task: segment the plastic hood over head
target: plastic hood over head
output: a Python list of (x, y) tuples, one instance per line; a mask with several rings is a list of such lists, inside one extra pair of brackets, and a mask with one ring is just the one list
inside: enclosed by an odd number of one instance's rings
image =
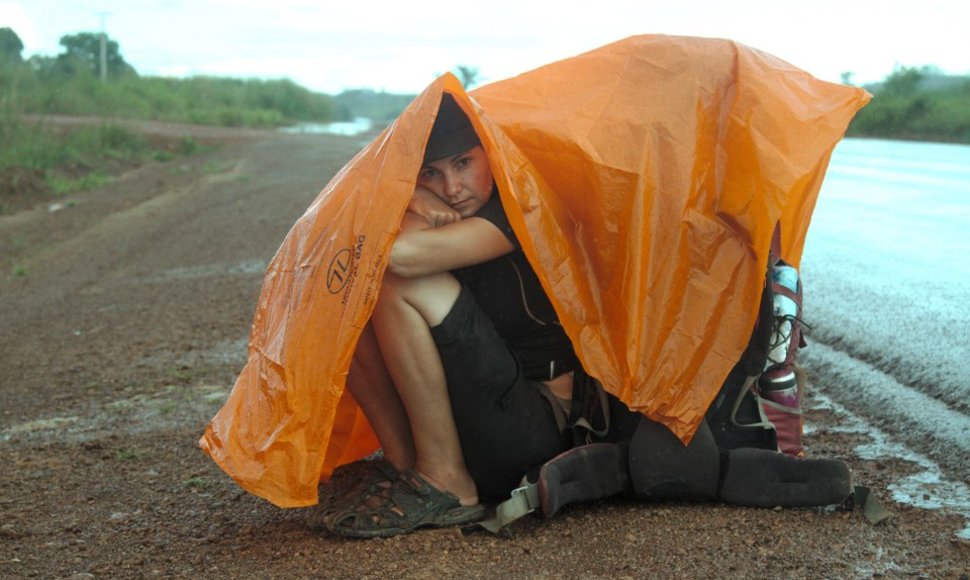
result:
[(871, 98), (863, 90), (824, 82), (763, 52), (726, 40), (640, 35), (473, 91), (468, 96), (450, 73), (435, 81), (382, 133), (336, 175), (292, 228), (268, 267), (250, 338), (248, 360), (226, 403), (207, 427), (200, 446), (246, 490), (285, 508), (315, 504), (318, 484), (337, 466), (373, 453), (379, 444), (344, 385), (356, 343), (374, 307), (389, 253), (414, 188), (425, 147), (443, 92), (451, 93), (471, 120), (487, 152), (506, 213), (588, 372), (629, 406), (662, 423), (686, 443), (742, 352), (754, 326), (775, 223), (781, 222), (783, 257), (797, 267), (816, 199), (832, 151), (854, 114)]

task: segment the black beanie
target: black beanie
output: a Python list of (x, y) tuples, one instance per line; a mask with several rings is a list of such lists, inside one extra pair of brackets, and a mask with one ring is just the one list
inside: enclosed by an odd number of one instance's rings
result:
[(456, 102), (451, 94), (443, 93), (440, 107), (429, 137), (424, 156), (424, 164), (460, 153), (481, 144), (468, 117)]

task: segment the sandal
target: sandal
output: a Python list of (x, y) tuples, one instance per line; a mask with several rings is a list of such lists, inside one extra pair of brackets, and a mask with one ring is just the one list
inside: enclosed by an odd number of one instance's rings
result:
[(319, 503), (311, 508), (307, 520), (308, 527), (315, 531), (323, 531), (328, 529), (326, 522), (328, 518), (354, 504), (358, 497), (363, 494), (368, 495), (374, 486), (394, 480), (400, 474), (393, 465), (382, 457), (374, 459), (364, 459), (338, 467), (333, 473), (330, 482), (321, 487), (329, 488), (327, 493), (321, 493)]
[(393, 480), (372, 486), (367, 494), (360, 496), (357, 503), (324, 519), (328, 530), (338, 535), (359, 538), (387, 537), (410, 532), (423, 527), (439, 527), (472, 523), (484, 517), (484, 505), (462, 506), (457, 497), (450, 493), (438, 490), (413, 470), (406, 470)]

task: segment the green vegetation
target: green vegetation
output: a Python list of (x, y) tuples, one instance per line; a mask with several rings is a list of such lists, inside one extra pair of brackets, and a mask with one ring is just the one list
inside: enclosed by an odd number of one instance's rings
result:
[(29, 207), (32, 199), (36, 201), (69, 194), (98, 187), (111, 179), (111, 175), (148, 160), (168, 160), (194, 153), (199, 148), (192, 138), (183, 138), (165, 146), (151, 143), (143, 137), (112, 123), (78, 128), (63, 133), (41, 122), (27, 123), (19, 116), (4, 112), (0, 117), (0, 215)]
[(848, 131), (848, 136), (970, 143), (970, 77), (956, 77), (942, 75), (931, 67), (913, 68), (899, 67), (884, 82), (864, 87), (873, 93), (874, 99), (856, 115)]
[(213, 482), (202, 476), (193, 476), (184, 480), (182, 484), (186, 487), (193, 490), (202, 490), (210, 488), (215, 485)]
[(43, 123), (27, 124), (12, 115), (6, 115), (0, 119), (0, 138), (5, 144), (0, 151), (0, 169), (12, 166), (22, 166), (33, 169), (48, 170), (72, 165), (78, 169), (95, 166), (101, 160), (106, 158), (127, 161), (135, 161), (152, 148), (145, 139), (113, 124), (105, 124), (99, 127), (83, 127), (59, 136), (55, 131), (44, 130)]
[(115, 123), (64, 131), (43, 121), (48, 114), (144, 119), (240, 127), (270, 127), (303, 121), (326, 122), (333, 118), (333, 99), (327, 95), (314, 93), (287, 80), (262, 81), (203, 77), (180, 79), (141, 76), (122, 58), (118, 44), (105, 36), (104, 71), (101, 56), (102, 35), (86, 32), (62, 37), (63, 52), (55, 57), (34, 56), (26, 60), (22, 57), (23, 43), (11, 28), (0, 28), (0, 195), (0, 215), (31, 206), (30, 196), (38, 200), (100, 186), (123, 168), (149, 160), (168, 160), (197, 152), (198, 146), (190, 137), (168, 144), (153, 143)]
[(16, 33), (7, 27), (0, 30), (0, 110), (8, 114), (32, 113), (37, 114), (96, 115), (228, 126), (269, 127), (303, 121), (326, 122), (333, 119), (333, 99), (328, 95), (312, 92), (288, 80), (248, 80), (200, 76), (186, 79), (140, 76), (121, 56), (117, 43), (106, 38), (106, 76), (102, 77), (100, 53), (101, 34), (83, 33), (65, 36), (60, 40), (65, 52), (55, 57), (34, 56), (25, 61), (21, 54), (23, 45)]
[(390, 123), (409, 105), (416, 95), (406, 95), (387, 93), (382, 91), (378, 92), (370, 89), (355, 89), (342, 92), (334, 98), (335, 107), (339, 117), (348, 120), (358, 117), (370, 118), (376, 123)]
[(139, 459), (142, 455), (140, 451), (135, 448), (131, 447), (126, 447), (116, 451), (116, 459), (120, 461), (126, 461)]
[(463, 87), (468, 90), (479, 83), (479, 76), (480, 72), (478, 68), (466, 65), (457, 65), (453, 72), (460, 81)]

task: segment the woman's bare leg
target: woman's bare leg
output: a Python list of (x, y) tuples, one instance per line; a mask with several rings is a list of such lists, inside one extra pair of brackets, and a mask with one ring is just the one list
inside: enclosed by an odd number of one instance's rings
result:
[(368, 323), (363, 332), (356, 348), (347, 379), (347, 387), (367, 417), (382, 447), (385, 459), (400, 471), (415, 467), (415, 449), (408, 415), (395, 387), (384, 361), (372, 324)]
[(456, 301), (460, 291), (460, 285), (454, 277), (446, 273), (417, 278), (403, 278), (387, 272), (373, 319), (376, 336), (390, 375), (408, 415), (416, 453), (415, 470), (437, 488), (455, 494), (463, 505), (474, 505), (478, 503), (477, 489), (466, 468), (453, 416), (445, 377), (437, 347), (429, 329), (441, 323)]

